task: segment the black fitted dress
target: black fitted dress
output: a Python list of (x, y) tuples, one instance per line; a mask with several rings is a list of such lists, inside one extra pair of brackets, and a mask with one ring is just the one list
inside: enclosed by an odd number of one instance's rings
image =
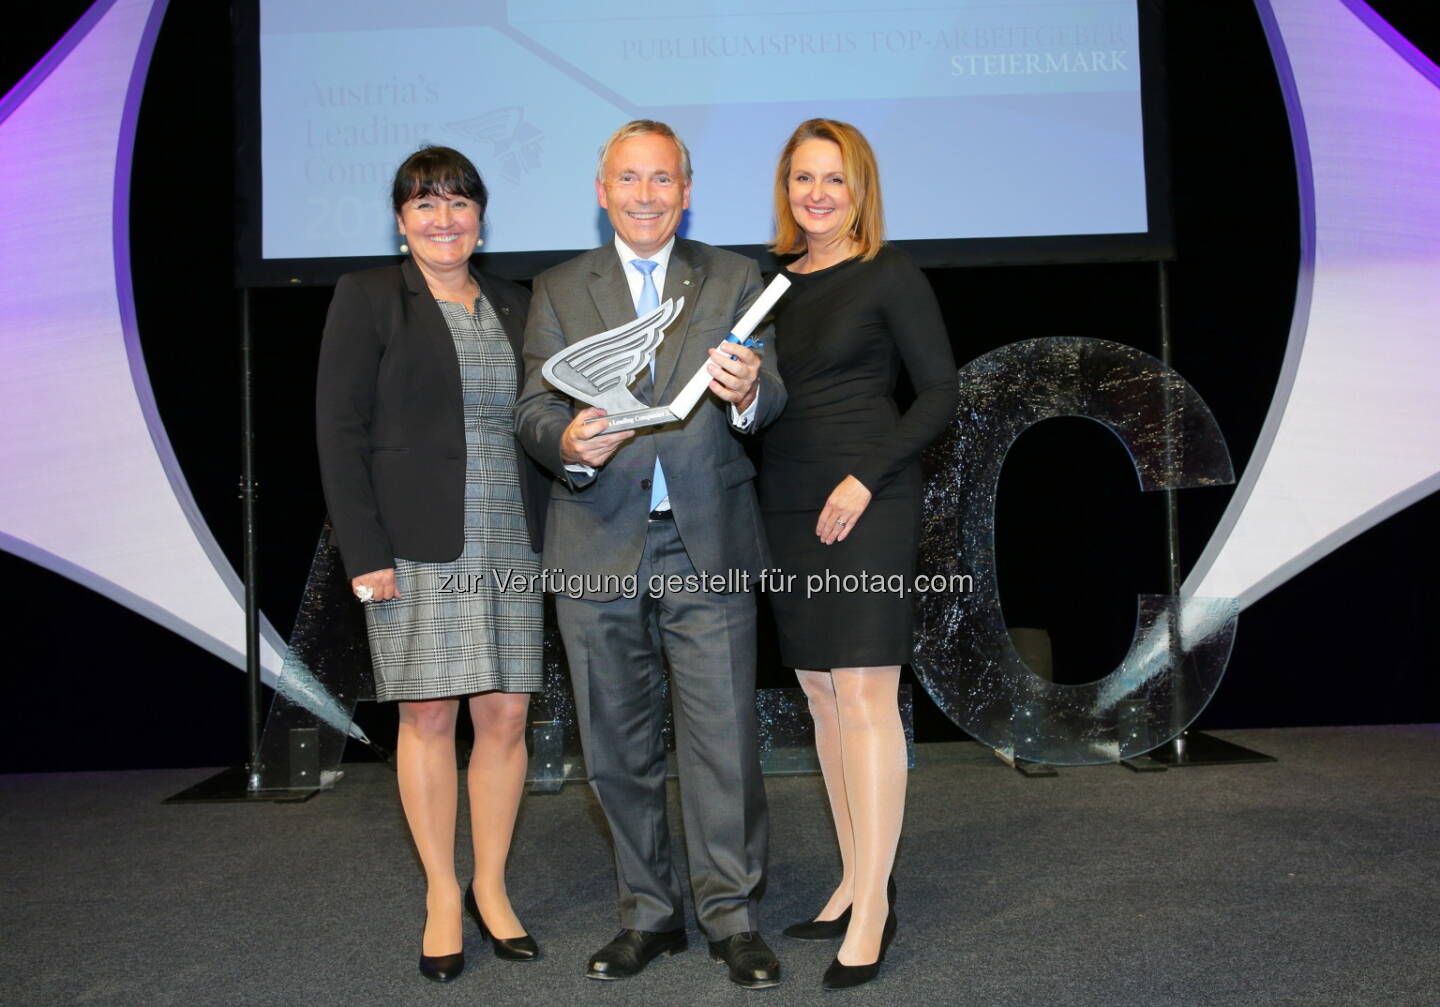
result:
[[(786, 273), (793, 285), (775, 317), (779, 369), (787, 389), (787, 410), (766, 432), (758, 490), (772, 554), (781, 574), (769, 580), (783, 664), (800, 669), (902, 665), (911, 660), (913, 617), (912, 587), (918, 542), (921, 492), (920, 453), (952, 419), (957, 396), (956, 369), (939, 309), (928, 281), (905, 253), (888, 245), (869, 263), (854, 258), (810, 274)], [(849, 474), (871, 491), (872, 500), (845, 540), (825, 547), (814, 533), (818, 516), (831, 492)], [(892, 396), (903, 365), (916, 396), (902, 415)]]

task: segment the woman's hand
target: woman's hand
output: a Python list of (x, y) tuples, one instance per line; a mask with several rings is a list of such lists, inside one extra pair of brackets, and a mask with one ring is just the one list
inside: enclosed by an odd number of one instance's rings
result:
[(824, 544), (829, 545), (845, 539), (858, 521), (870, 502), (872, 494), (854, 475), (847, 475), (831, 493), (817, 521), (816, 534)]
[(360, 588), (368, 588), (373, 594), (364, 600), (377, 602), (400, 598), (396, 585), (394, 568), (386, 568), (361, 575), (352, 580), (352, 591), (357, 593), (357, 598), (364, 593)]

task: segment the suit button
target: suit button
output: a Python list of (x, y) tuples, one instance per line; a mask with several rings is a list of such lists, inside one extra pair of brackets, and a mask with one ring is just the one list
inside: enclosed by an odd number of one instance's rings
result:
[(640, 481), (641, 488), (647, 490), (651, 489), (652, 484), (652, 480), (649, 478), (645, 478)]

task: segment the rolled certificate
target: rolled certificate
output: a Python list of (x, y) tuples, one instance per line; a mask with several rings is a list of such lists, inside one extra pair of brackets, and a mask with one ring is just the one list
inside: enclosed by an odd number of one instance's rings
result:
[[(736, 323), (730, 335), (733, 341), (744, 344), (756, 328), (791, 284), (783, 273), (778, 273)], [(707, 390), (711, 378), (706, 360), (668, 406), (675, 419), (684, 419)]]

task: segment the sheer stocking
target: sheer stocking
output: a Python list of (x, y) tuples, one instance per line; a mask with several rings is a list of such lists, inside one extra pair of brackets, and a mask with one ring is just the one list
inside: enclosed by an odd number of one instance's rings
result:
[[(801, 681), (815, 714), (817, 745), (841, 847), (843, 872), (842, 882), (819, 918), (834, 918), (850, 903), (853, 916), (837, 958), (844, 965), (868, 964), (878, 959), (883, 929), (889, 910), (887, 887), (902, 826), (907, 775), (905, 741), (897, 703), (899, 666), (831, 669), (829, 707), (823, 683), (813, 681), (824, 673), (801, 672)], [(839, 783), (832, 766), (839, 761)], [(846, 898), (847, 877), (850, 898)]]
[(501, 938), (513, 938), (526, 934), (509, 901), (505, 881), (505, 867), (526, 775), (527, 757), (524, 737), (529, 701), (529, 694), (492, 692), (471, 696), (469, 705), (476, 736), (468, 768), (467, 779), (475, 867), (474, 892), (480, 912), (492, 934)]
[(427, 955), (449, 955), (462, 949), (459, 889), (454, 870), (454, 845), (457, 802), (457, 773), (454, 734), (459, 702), (455, 699), (399, 702), (399, 728), (396, 758), (401, 803), (427, 879), (427, 917), (421, 952)]
[(833, 920), (850, 907), (853, 900), (854, 846), (841, 746), (840, 727), (833, 682), (830, 671), (797, 670), (796, 675), (807, 698), (814, 725), (816, 749), (836, 830), (842, 870), (840, 882), (815, 919), (824, 921)]

